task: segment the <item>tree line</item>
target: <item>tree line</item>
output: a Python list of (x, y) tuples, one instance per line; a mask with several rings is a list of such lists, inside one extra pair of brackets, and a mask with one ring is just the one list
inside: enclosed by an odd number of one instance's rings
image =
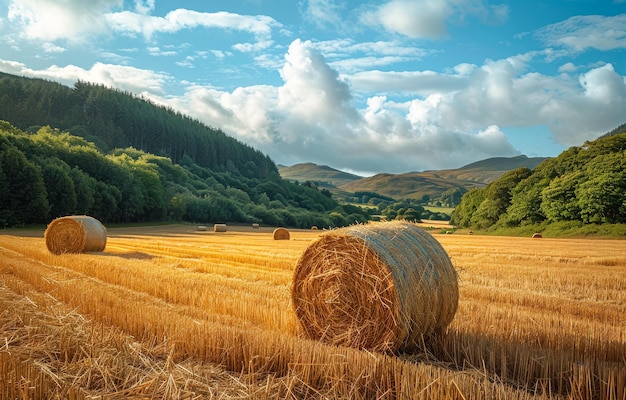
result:
[(330, 192), (311, 183), (297, 184), (281, 179), (277, 172), (270, 172), (267, 178), (248, 177), (238, 171), (215, 171), (198, 165), (189, 157), (183, 157), (180, 164), (173, 163), (171, 159), (129, 147), (104, 154), (92, 143), (81, 137), (46, 126), (33, 133), (25, 132), (5, 121), (0, 121), (0, 227), (5, 227), (46, 223), (59, 216), (79, 214), (91, 215), (106, 223), (181, 221), (204, 223), (261, 223), (267, 225), (306, 228), (316, 225), (321, 227), (342, 226), (370, 218), (359, 207), (345, 208), (332, 199)]
[(626, 224), (626, 124), (620, 128), (593, 141), (589, 141), (580, 146), (574, 146), (561, 153), (558, 157), (547, 159), (532, 170), (521, 168), (510, 171), (484, 188), (470, 190), (462, 198), (452, 217), (452, 222), (460, 227), (472, 227), (478, 229), (496, 229), (500, 227), (513, 227), (570, 221), (579, 224)]

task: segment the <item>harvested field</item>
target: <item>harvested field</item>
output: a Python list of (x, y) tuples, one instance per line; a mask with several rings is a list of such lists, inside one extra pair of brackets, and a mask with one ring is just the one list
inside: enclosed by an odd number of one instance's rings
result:
[(491, 237), (476, 235), (434, 235), (449, 255), (460, 277), (459, 309), (444, 335), (427, 344), (428, 352), (385, 354), (303, 340), (292, 305), (290, 291), (295, 265), (307, 246), (323, 232), (310, 230), (290, 230), (291, 238), (276, 246), (271, 228), (230, 227), (225, 234), (198, 230), (197, 226), (174, 225), (107, 229), (107, 244), (104, 252), (54, 255), (47, 250), (42, 230), (2, 230), (0, 238), (0, 398), (42, 399), (53, 398), (126, 398), (381, 399), (626, 399), (626, 242), (617, 240), (573, 240)]

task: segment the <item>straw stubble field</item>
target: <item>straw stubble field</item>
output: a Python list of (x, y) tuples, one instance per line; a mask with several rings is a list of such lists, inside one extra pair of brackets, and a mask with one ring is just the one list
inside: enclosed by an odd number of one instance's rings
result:
[(618, 240), (573, 240), (488, 237), (473, 235), (435, 235), (449, 255), (460, 276), (460, 302), (456, 316), (444, 335), (427, 344), (427, 352), (387, 354), (333, 346), (301, 338), (301, 330), (291, 304), (290, 290), (296, 261), (321, 231), (291, 231), (290, 240), (274, 241), (271, 229), (238, 228), (222, 233), (195, 230), (189, 226), (170, 226), (109, 229), (106, 250), (101, 253), (52, 255), (46, 248), (42, 232), (10, 230), (0, 232), (0, 395), (1, 399), (112, 398), (397, 399), (626, 399), (626, 242)]

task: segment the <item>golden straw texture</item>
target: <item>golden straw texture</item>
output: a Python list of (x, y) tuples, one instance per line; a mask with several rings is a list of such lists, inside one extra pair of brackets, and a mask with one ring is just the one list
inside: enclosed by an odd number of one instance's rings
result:
[(103, 251), (106, 245), (106, 228), (96, 219), (92, 217), (83, 215), (71, 216), (61, 217), (54, 220), (48, 225), (44, 235), (47, 248), (50, 252), (55, 254), (72, 253), (95, 252)]
[(289, 231), (285, 228), (279, 227), (280, 228), (276, 228), (273, 232), (273, 239), (276, 240), (288, 240), (290, 239), (290, 235)]
[(389, 222), (348, 227), (328, 232), (309, 245), (297, 263), (292, 284), (292, 301), (297, 316), (306, 336), (331, 344), (381, 351), (393, 351), (420, 346), (424, 337), (440, 332), (451, 322), (457, 310), (459, 294), (457, 273), (443, 247), (426, 231), (414, 224), (399, 222)]

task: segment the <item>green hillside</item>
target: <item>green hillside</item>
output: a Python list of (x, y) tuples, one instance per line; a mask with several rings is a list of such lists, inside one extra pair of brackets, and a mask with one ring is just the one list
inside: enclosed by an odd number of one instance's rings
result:
[(461, 187), (465, 188), (480, 187), (485, 185), (479, 182), (463, 181), (451, 178), (440, 177), (433, 173), (429, 173), (411, 172), (402, 174), (379, 174), (339, 186), (341, 190), (352, 192), (374, 192), (397, 199), (421, 199), (425, 196), (432, 198), (439, 198), (445, 191)]
[(297, 184), (281, 178), (273, 161), (261, 152), (195, 120), (126, 93), (80, 82), (72, 88), (43, 80), (18, 77), (0, 73), (0, 227), (48, 223), (52, 218), (73, 214), (90, 214), (105, 223), (184, 221), (203, 223), (261, 223), (266, 225), (308, 228), (312, 226), (343, 226), (356, 221), (365, 222), (370, 216), (360, 208), (342, 206), (333, 199), (330, 192), (311, 183)]
[(350, 192), (369, 191), (399, 199), (422, 199), (425, 195), (432, 199), (440, 198), (447, 191), (458, 189), (464, 192), (473, 188), (486, 186), (490, 182), (498, 178), (508, 171), (522, 166), (532, 169), (546, 158), (529, 158), (525, 156), (519, 156), (510, 158), (501, 157), (487, 159), (461, 167), (462, 168), (435, 171), (413, 172), (401, 174), (378, 174), (374, 176), (352, 181), (338, 186), (341, 190)]
[(549, 226), (555, 226), (581, 228), (585, 226), (604, 224), (626, 224), (626, 133), (611, 133), (581, 146), (573, 147), (561, 153), (558, 157), (546, 160), (533, 169), (521, 168), (508, 172), (484, 188), (472, 190), (465, 194), (454, 213), (452, 221), (461, 227), (492, 230), (529, 226), (533, 229), (543, 229)]
[(310, 162), (308, 163), (302, 163), (291, 166), (278, 166), (278, 171), (282, 177), (291, 181), (297, 181), (302, 182), (311, 181), (316, 182), (325, 187), (332, 186), (337, 187), (347, 183), (363, 178), (360, 176), (337, 170), (328, 166), (315, 164)]
[(457, 179), (463, 181), (468, 181), (484, 183), (489, 183), (497, 179), (506, 172), (519, 168), (524, 167), (532, 170), (547, 158), (543, 157), (536, 157), (530, 158), (524, 155), (514, 157), (494, 157), (468, 164), (458, 169), (445, 170), (436, 172), (438, 176)]
[(279, 166), (279, 173), (283, 178), (301, 182), (312, 181), (327, 189), (340, 198), (349, 197), (354, 193), (365, 192), (371, 192), (396, 199), (422, 199), (426, 196), (432, 199), (439, 199), (444, 193), (460, 189), (463, 193), (472, 188), (483, 187), (501, 176), (508, 171), (521, 167), (533, 168), (547, 158), (529, 158), (525, 156), (510, 157), (495, 157), (469, 164), (457, 169), (405, 173), (401, 174), (379, 174), (369, 177), (362, 177), (337, 170), (327, 166), (322, 166), (311, 163), (304, 163), (291, 166)]
[(116, 148), (132, 147), (154, 155), (167, 157), (177, 164), (189, 159), (201, 167), (217, 171), (237, 172), (249, 178), (266, 178), (278, 170), (271, 159), (257, 150), (228, 136), (219, 129), (211, 128), (195, 120), (167, 108), (156, 105), (144, 99), (99, 85), (77, 82), (72, 88), (56, 83), (39, 79), (26, 78), (0, 73), (0, 120), (8, 121), (14, 126), (22, 130), (33, 133), (43, 126), (49, 126), (93, 142), (99, 150), (106, 153)]

